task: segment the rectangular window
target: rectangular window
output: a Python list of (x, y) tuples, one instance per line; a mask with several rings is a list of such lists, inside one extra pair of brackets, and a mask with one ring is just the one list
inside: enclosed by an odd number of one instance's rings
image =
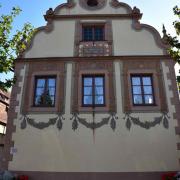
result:
[(133, 104), (136, 105), (153, 105), (155, 104), (153, 88), (152, 77), (152, 75), (145, 75), (138, 74), (134, 75), (131, 75), (131, 82), (132, 92)]
[(56, 77), (54, 76), (37, 76), (35, 79), (35, 85), (34, 106), (45, 107), (53, 107), (55, 104), (55, 100), (56, 84)]
[(105, 85), (104, 76), (102, 75), (84, 75), (82, 78), (82, 92), (83, 90), (82, 97), (82, 105), (85, 106), (96, 106), (94, 107), (101, 106), (105, 106)]
[(100, 25), (98, 26), (83, 26), (83, 32), (82, 30), (83, 34), (83, 40), (86, 41), (103, 41), (104, 39), (104, 26), (100, 26)]

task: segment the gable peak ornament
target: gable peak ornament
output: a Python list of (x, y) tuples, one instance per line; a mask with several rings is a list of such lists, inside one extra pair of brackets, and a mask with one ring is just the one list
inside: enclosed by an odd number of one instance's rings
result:
[(101, 9), (106, 5), (107, 1), (108, 0), (79, 0), (79, 3), (82, 8), (89, 10), (96, 10)]

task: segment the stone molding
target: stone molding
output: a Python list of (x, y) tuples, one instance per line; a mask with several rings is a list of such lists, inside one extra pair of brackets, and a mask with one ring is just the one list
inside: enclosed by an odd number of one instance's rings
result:
[(90, 11), (97, 10), (104, 8), (105, 5), (106, 7), (107, 1), (108, 0), (97, 0), (98, 4), (95, 6), (90, 7), (92, 6), (88, 6), (87, 2), (89, 1), (87, 0), (79, 0), (79, 5), (83, 8)]
[[(160, 65), (160, 61), (157, 61), (152, 58), (151, 61), (151, 63), (147, 63), (147, 61), (145, 60), (140, 60), (136, 59), (136, 61), (132, 60), (129, 60), (123, 61), (123, 75), (122, 73), (123, 79), (123, 86), (127, 87), (127, 91), (124, 92), (124, 112), (155, 112), (153, 111), (162, 112), (168, 112), (166, 97), (166, 95), (164, 89), (162, 74), (162, 71)], [(143, 106), (137, 107), (133, 106), (132, 100), (131, 89), (130, 74), (152, 74), (153, 78), (153, 84), (155, 91), (154, 93), (155, 97), (156, 106), (146, 106), (148, 107)]]
[[(167, 79), (171, 81), (171, 85), (170, 83), (168, 87), (170, 92), (171, 90), (172, 92), (172, 97), (170, 99), (171, 105), (175, 107), (175, 112), (173, 114), (173, 119), (177, 120), (177, 126), (175, 128), (175, 132), (178, 137), (179, 141), (177, 143), (177, 150), (180, 151), (180, 137), (179, 139), (180, 135), (180, 103), (178, 91), (177, 86), (176, 77), (174, 69), (175, 62), (171, 60), (172, 61), (166, 61), (165, 64), (169, 69), (169, 71), (166, 76), (167, 76)], [(180, 162), (180, 156), (179, 158), (179, 164)]]
[[(73, 95), (71, 111), (72, 113), (81, 111), (82, 110), (81, 105), (81, 97), (80, 89), (78, 88), (80, 80), (80, 76), (83, 72), (87, 72), (87, 74), (96, 73), (100, 72), (101, 73), (105, 71), (107, 72), (108, 79), (109, 79), (107, 83), (108, 83), (107, 86), (109, 91), (108, 96), (108, 102), (105, 107), (99, 110), (101, 111), (112, 112), (116, 112), (116, 107), (115, 96), (113, 78), (114, 80), (114, 75), (113, 62), (111, 61), (101, 62), (95, 61), (97, 62), (85, 61), (81, 61), (79, 62), (75, 62), (74, 64), (72, 76), (73, 76), (73, 82), (77, 82), (73, 84)], [(86, 108), (87, 109), (82, 111), (92, 112), (92, 108)], [(98, 110), (98, 106), (96, 109)]]
[[(112, 21), (107, 19), (104, 20), (106, 21), (98, 22), (93, 21), (87, 22), (82, 22), (79, 20), (76, 21), (75, 26), (75, 30), (74, 47), (74, 56), (84, 57), (101, 56), (112, 56), (113, 54), (113, 43), (112, 26)], [(82, 32), (84, 24), (85, 25), (103, 25), (104, 27), (104, 35), (105, 40), (103, 41), (83, 41)], [(96, 48), (98, 47), (102, 49), (104, 51), (101, 54), (97, 52), (98, 53), (88, 55), (83, 53), (84, 49), (90, 47), (88, 48), (96, 47)]]
[[(31, 82), (27, 84), (26, 83), (25, 91), (23, 97), (23, 101), (24, 103), (22, 105), (22, 114), (27, 114), (31, 112), (52, 112), (56, 113), (60, 112), (64, 112), (64, 88), (65, 76), (66, 72), (65, 67), (65, 63), (63, 62), (53, 62), (53, 63), (50, 61), (45, 63), (39, 62), (29, 62), (28, 74), (25, 78), (26, 78), (26, 82)], [(43, 107), (33, 107), (34, 88), (35, 80), (35, 76), (40, 76), (42, 75), (47, 75), (45, 76), (51, 75), (55, 75), (56, 77), (56, 96), (58, 100), (55, 101), (55, 107), (47, 107), (49, 108)], [(59, 103), (59, 102), (63, 102), (63, 103)]]
[(12, 134), (16, 131), (16, 127), (14, 124), (14, 120), (18, 118), (18, 113), (16, 109), (20, 104), (21, 102), (18, 101), (20, 100), (19, 98), (21, 91), (22, 93), (22, 88), (21, 83), (23, 83), (23, 77), (21, 73), (24, 70), (25, 66), (22, 62), (21, 64), (17, 64), (15, 67), (15, 70), (16, 82), (13, 87), (12, 90), (10, 101), (10, 107), (8, 113), (7, 129), (5, 139), (5, 144), (3, 157), (5, 157), (2, 160), (2, 169), (8, 169), (8, 165), (11, 160), (12, 162), (13, 156), (11, 153), (11, 148), (14, 147), (14, 142), (12, 139)]

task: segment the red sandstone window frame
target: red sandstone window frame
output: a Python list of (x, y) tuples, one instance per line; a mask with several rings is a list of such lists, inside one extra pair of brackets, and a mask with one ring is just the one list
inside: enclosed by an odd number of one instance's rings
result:
[[(130, 74), (131, 89), (132, 101), (133, 106), (156, 106), (155, 95), (153, 81), (153, 74), (132, 74), (134, 73)], [(134, 85), (133, 84), (132, 79), (133, 77), (137, 77), (140, 78), (140, 85), (137, 86), (140, 86), (141, 92), (142, 93), (138, 95), (142, 97), (142, 103), (137, 104), (137, 103), (134, 102), (134, 96), (138, 94), (134, 94), (133, 91), (133, 86), (136, 86)], [(143, 84), (143, 77), (149, 77), (150, 79), (150, 83), (151, 81), (150, 85), (147, 86), (152, 86), (151, 87), (152, 89), (152, 93), (148, 94), (145, 94), (144, 89), (144, 88), (146, 85)], [(145, 103), (145, 96), (147, 95), (151, 95), (153, 100), (153, 103)]]

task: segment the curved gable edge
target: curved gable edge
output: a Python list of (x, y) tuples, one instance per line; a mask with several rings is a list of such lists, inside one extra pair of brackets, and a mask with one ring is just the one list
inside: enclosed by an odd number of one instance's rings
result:
[[(156, 44), (159, 48), (163, 49), (164, 55), (168, 55), (167, 50), (170, 46), (167, 42), (166, 39), (166, 35), (165, 33), (162, 39), (160, 35), (160, 34), (155, 28), (150, 25), (146, 24), (141, 24), (139, 20), (141, 19), (142, 15), (139, 9), (135, 7), (132, 9), (128, 4), (120, 2), (117, 0), (111, 0), (110, 5), (116, 8), (124, 6), (130, 13), (128, 14), (129, 16), (132, 20), (132, 28), (136, 30), (137, 31), (145, 30), (150, 32), (153, 36)], [(34, 41), (36, 35), (41, 32), (50, 33), (53, 29), (53, 21), (55, 13), (59, 11), (62, 8), (73, 8), (75, 5), (74, 0), (68, 0), (68, 2), (66, 3), (61, 4), (54, 9), (54, 12), (51, 7), (46, 13), (46, 15), (44, 15), (45, 19), (47, 22), (46, 26), (42, 26), (36, 29), (36, 30), (29, 44), (27, 44), (27, 49), (20, 53), (19, 58), (25, 58), (25, 54), (32, 48)]]
[(74, 7), (75, 7), (76, 3), (75, 4), (74, 0), (67, 0), (67, 3), (64, 3), (57, 6), (54, 10), (54, 14), (58, 14), (59, 11), (64, 8), (70, 9)]
[[(107, 0), (110, 1), (109, 4), (112, 8), (119, 9), (117, 8), (122, 8), (122, 7), (126, 9), (127, 13), (127, 14), (132, 12), (132, 8), (127, 4), (122, 2), (120, 2), (117, 0)], [(68, 9), (74, 8), (76, 5), (76, 4), (75, 0), (68, 0), (67, 3), (65, 3), (61, 4), (54, 9), (54, 15), (58, 15), (58, 14), (61, 10), (65, 8)]]
[[(154, 39), (154, 40), (156, 44), (159, 48), (163, 49), (164, 53), (164, 55), (167, 55), (168, 54), (167, 49), (171, 46), (167, 43), (166, 38), (166, 34), (164, 34), (164, 35), (161, 39), (161, 36), (159, 32), (152, 26), (147, 24), (141, 24), (138, 17), (137, 19), (135, 15), (132, 21), (132, 28), (136, 30), (137, 31), (145, 30), (150, 32), (153, 35)], [(135, 6), (134, 10), (136, 8)]]
[(129, 13), (133, 12), (132, 11), (132, 9), (128, 4), (121, 2), (120, 2), (117, 0), (111, 0), (110, 3), (109, 3), (111, 7), (116, 8), (124, 7), (127, 11)]

